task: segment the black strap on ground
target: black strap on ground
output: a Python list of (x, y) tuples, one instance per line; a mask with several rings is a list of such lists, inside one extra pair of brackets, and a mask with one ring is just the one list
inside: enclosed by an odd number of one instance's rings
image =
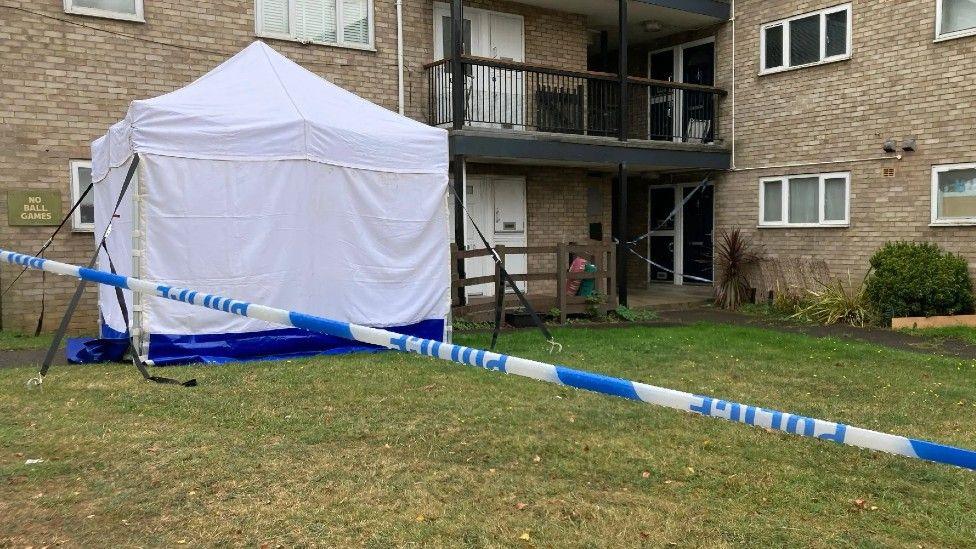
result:
[[(92, 190), (94, 182), (91, 182), (82, 194), (69, 210), (47, 241), (41, 247), (38, 252), (34, 254), (37, 257), (41, 257), (47, 248), (52, 244), (54, 239), (80, 205), (85, 198)], [(29, 268), (26, 265), (2, 293), (2, 295), (6, 295), (9, 290), (14, 286)], [(41, 318), (43, 318), (43, 300), (42, 303), (42, 313)]]
[(500, 271), (504, 282), (501, 286), (501, 291), (496, 290), (496, 300), (495, 326), (493, 333), (491, 349), (493, 350), (500, 330), (501, 310), (503, 304), (504, 290), (506, 282), (512, 289), (522, 306), (529, 312), (535, 326), (541, 331), (548, 342), (555, 347), (562, 348), (555, 340), (525, 296), (518, 288), (511, 276), (504, 267), (498, 255), (472, 217), (457, 194), (452, 192), (457, 203), (471, 222), (484, 246), (491, 251), (491, 255)]
[[(41, 294), (40, 299), (40, 310), (34, 333), (34, 337), (38, 337), (40, 334), (42, 329), (45, 313), (45, 303), (46, 271), (41, 270), (41, 277), (42, 279), (40, 285)], [(39, 255), (38, 257), (43, 257), (43, 255)]]
[[(130, 335), (128, 339), (128, 343), (126, 351), (130, 355), (132, 363), (145, 379), (156, 383), (182, 385), (180, 386), (192, 387), (197, 385), (197, 381), (193, 379), (183, 382), (174, 379), (158, 376), (151, 375), (146, 366), (140, 358), (136, 347), (133, 343), (133, 339)], [(129, 327), (129, 316), (128, 309), (125, 303), (124, 294), (122, 289), (118, 287), (114, 287), (115, 293), (125, 326)], [(104, 239), (101, 245), (108, 261), (111, 274), (118, 274)]]

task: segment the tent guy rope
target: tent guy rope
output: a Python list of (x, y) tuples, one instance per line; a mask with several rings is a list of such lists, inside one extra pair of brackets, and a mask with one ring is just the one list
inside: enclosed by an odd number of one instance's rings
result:
[(266, 306), (166, 285), (4, 250), (0, 250), (0, 261), (107, 285), (234, 314), (401, 351), (422, 355), (614, 396), (813, 438), (976, 470), (976, 451), (866, 429), (847, 425), (670, 389), (512, 356), (400, 334), (389, 331)]

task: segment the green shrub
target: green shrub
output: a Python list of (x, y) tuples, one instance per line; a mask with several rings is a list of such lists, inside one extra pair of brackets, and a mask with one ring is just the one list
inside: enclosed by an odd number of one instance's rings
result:
[(870, 262), (872, 270), (866, 285), (866, 297), (882, 319), (889, 320), (894, 317), (949, 315), (970, 312), (973, 308), (972, 282), (969, 274), (967, 261), (963, 257), (943, 251), (939, 246), (929, 243), (889, 242), (871, 257)]

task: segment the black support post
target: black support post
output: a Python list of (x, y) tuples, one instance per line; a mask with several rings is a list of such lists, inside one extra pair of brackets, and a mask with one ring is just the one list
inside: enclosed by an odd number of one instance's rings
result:
[(619, 95), (620, 99), (619, 112), (619, 140), (626, 141), (629, 130), (628, 123), (629, 116), (628, 109), (628, 88), (627, 84), (628, 70), (628, 19), (627, 6), (628, 0), (619, 0), (619, 15), (618, 28), (619, 34), (618, 67), (619, 85), (620, 83)]
[[(454, 200), (454, 231), (456, 248), (460, 251), (465, 249), (465, 214), (458, 200), (464, 201), (465, 167), (464, 155), (455, 155), (452, 160), (451, 166), (453, 182), (453, 194), (458, 198)], [(464, 260), (459, 258), (456, 263), (457, 276), (461, 279), (465, 279), (465, 269)], [(457, 287), (457, 303), (460, 305), (466, 305), (466, 293), (464, 287)]]
[(618, 175), (617, 182), (618, 186), (616, 219), (617, 239), (619, 243), (617, 247), (617, 290), (619, 304), (626, 307), (628, 302), (628, 279), (627, 266), (628, 252), (627, 248), (628, 232), (628, 218), (627, 214), (628, 206), (627, 194), (628, 187), (626, 163), (619, 163), (618, 168)]
[(464, 75), (464, 68), (462, 62), (464, 38), (464, 24), (462, 0), (451, 0), (451, 72), (452, 76), (451, 81), (452, 113), (453, 129), (457, 130), (463, 128), (466, 115), (465, 111), (464, 90), (465, 86)]

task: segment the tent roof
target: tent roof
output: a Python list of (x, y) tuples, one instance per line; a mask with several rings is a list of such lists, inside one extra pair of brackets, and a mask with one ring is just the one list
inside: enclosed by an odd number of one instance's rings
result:
[(99, 181), (110, 168), (123, 164), (132, 154), (141, 152), (178, 157), (223, 160), (258, 160), (305, 159), (336, 165), (380, 171), (407, 173), (446, 173), (448, 164), (447, 132), (387, 110), (333, 84), (293, 62), (259, 40), (187, 86), (156, 98), (133, 101), (124, 120), (112, 126), (108, 134), (93, 142), (93, 178)]

